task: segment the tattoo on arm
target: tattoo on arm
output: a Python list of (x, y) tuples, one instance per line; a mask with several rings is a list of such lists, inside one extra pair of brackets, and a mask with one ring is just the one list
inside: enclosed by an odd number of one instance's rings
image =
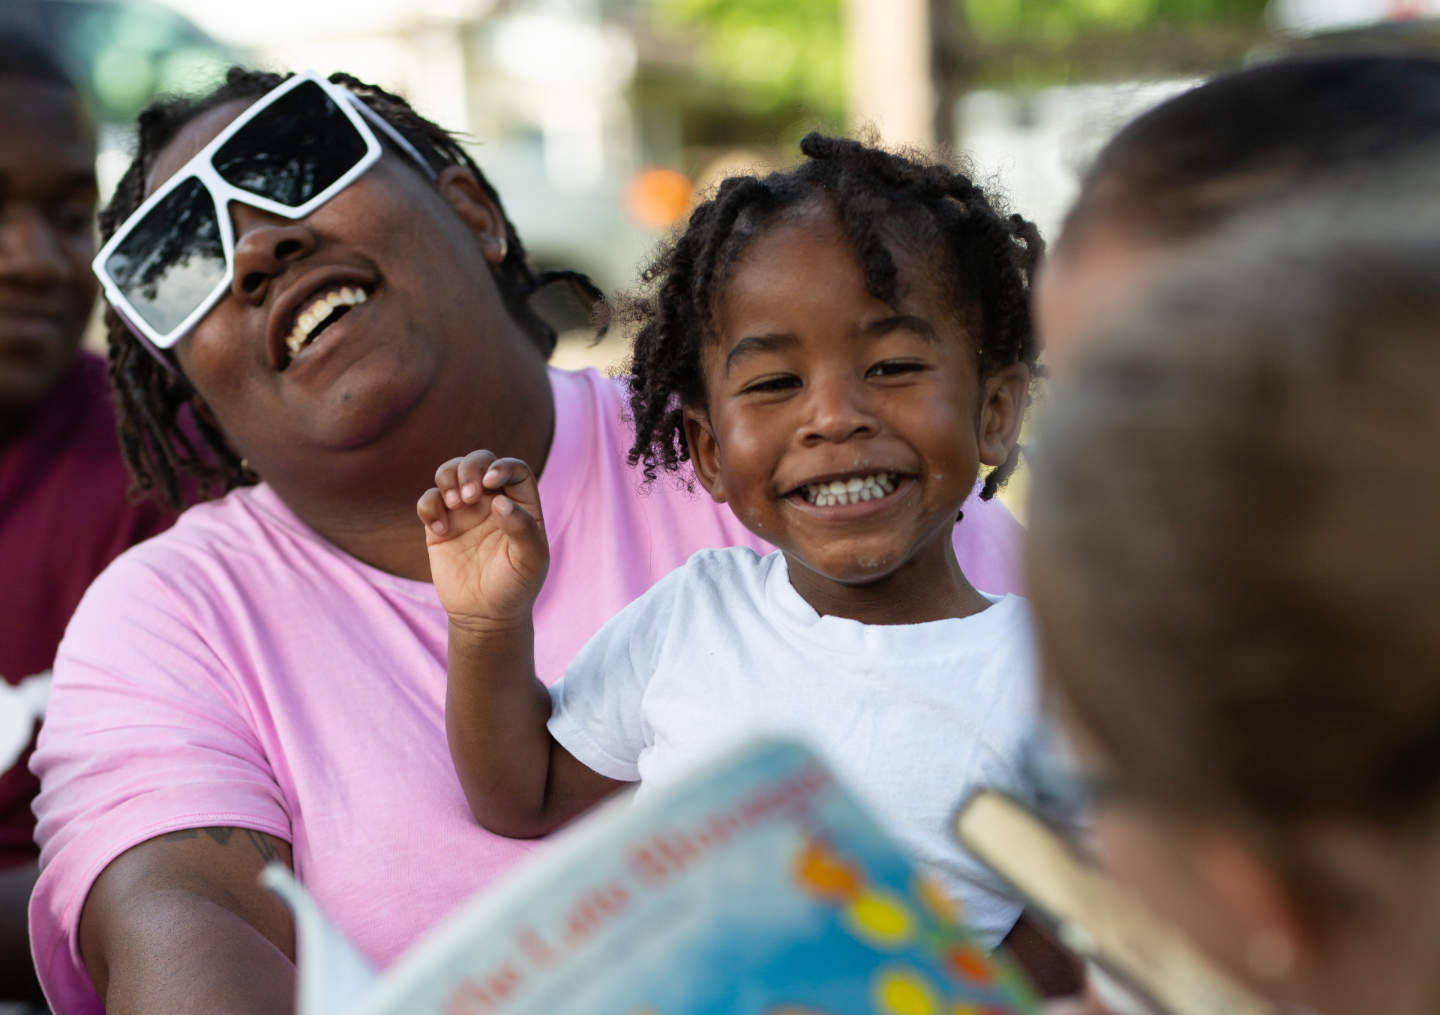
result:
[(245, 834), (261, 857), (267, 862), (278, 859), (279, 853), (274, 847), (270, 838), (264, 834), (248, 829), (244, 829)]
[[(231, 827), (213, 827), (181, 829), (166, 834), (161, 837), (166, 841), (196, 840), (202, 832), (215, 843), (221, 846), (227, 845), (238, 829)], [(268, 835), (249, 829), (239, 829), (262, 859), (267, 862), (278, 859), (280, 855)]]

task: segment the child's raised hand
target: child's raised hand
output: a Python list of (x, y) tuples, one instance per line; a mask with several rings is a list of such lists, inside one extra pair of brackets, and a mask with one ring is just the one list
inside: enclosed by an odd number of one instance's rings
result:
[(417, 503), (417, 513), (424, 524), (432, 576), (440, 600), (453, 623), (478, 627), (510, 628), (521, 622), (529, 623), (533, 604), (541, 589), (549, 565), (548, 547), (535, 477), (526, 463), (516, 458), (498, 458), (490, 451), (480, 450), (442, 464), (435, 475), (436, 486), (427, 491)]

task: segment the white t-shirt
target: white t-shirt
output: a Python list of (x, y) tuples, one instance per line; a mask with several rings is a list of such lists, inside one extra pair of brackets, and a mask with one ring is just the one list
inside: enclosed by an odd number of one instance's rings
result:
[(982, 785), (1025, 796), (1016, 762), (1022, 742), (1034, 735), (1039, 711), (1027, 605), (1019, 596), (1007, 595), (974, 616), (913, 625), (878, 626), (816, 613), (791, 586), (783, 554), (732, 548), (699, 552), (603, 625), (552, 688), (551, 734), (578, 760), (608, 778), (643, 782), (639, 793), (672, 780), (718, 751), (756, 733), (786, 735), (808, 741), (870, 806), (888, 829), (965, 909), (965, 919), (993, 946), (1008, 931), (1022, 908), (993, 875), (957, 847), (948, 829), (956, 806), (969, 791)]

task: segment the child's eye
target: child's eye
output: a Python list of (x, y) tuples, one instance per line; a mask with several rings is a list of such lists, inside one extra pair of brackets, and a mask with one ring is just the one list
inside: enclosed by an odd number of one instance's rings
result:
[(742, 394), (782, 391), (799, 385), (799, 379), (793, 375), (775, 375), (758, 379), (748, 384), (740, 390)]
[(873, 365), (867, 372), (868, 377), (882, 377), (899, 375), (921, 371), (925, 369), (925, 365), (916, 361), (888, 360)]

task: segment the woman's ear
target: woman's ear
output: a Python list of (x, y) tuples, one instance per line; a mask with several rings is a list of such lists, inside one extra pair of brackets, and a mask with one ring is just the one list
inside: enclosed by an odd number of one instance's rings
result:
[(717, 503), (725, 503), (726, 497), (720, 467), (720, 450), (706, 413), (702, 409), (686, 408), (682, 410), (684, 433), (690, 456), (693, 471), (698, 481)]
[(1018, 439), (1028, 401), (1027, 397), (1030, 379), (1029, 369), (1024, 364), (1013, 364), (988, 376), (983, 383), (983, 397), (978, 432), (978, 440), (981, 464), (998, 467), (1005, 462)]
[(485, 260), (493, 266), (500, 264), (508, 253), (504, 218), (498, 206), (473, 174), (463, 166), (451, 165), (441, 170), (436, 179), (436, 187), (443, 198), (481, 242)]

